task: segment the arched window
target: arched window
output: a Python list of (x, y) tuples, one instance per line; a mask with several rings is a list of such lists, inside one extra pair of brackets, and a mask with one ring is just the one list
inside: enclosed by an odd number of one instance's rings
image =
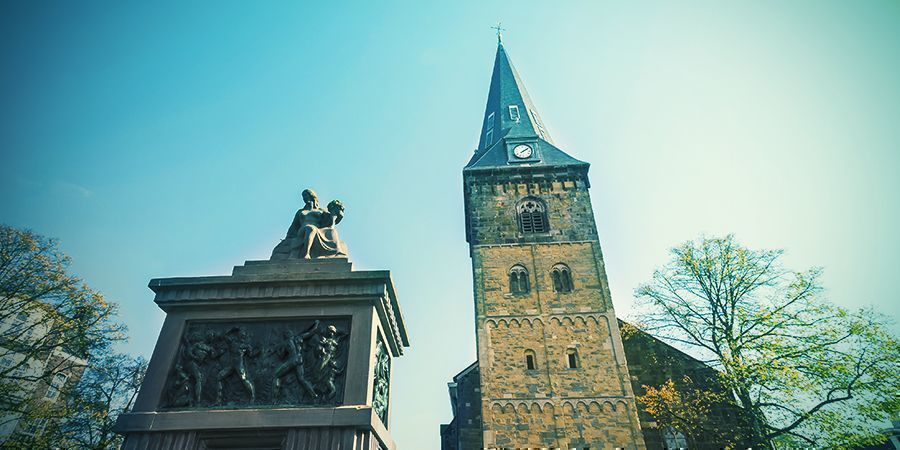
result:
[(570, 269), (564, 264), (555, 264), (551, 270), (551, 277), (553, 284), (554, 291), (560, 293), (565, 293), (572, 292), (573, 286), (572, 278)]
[(536, 370), (536, 357), (534, 351), (529, 349), (525, 351), (525, 364), (526, 370)]
[(547, 221), (546, 211), (542, 201), (533, 197), (526, 197), (519, 201), (516, 207), (519, 222), (520, 230), (523, 234), (544, 233), (549, 232), (549, 227)]
[(577, 350), (573, 348), (567, 349), (567, 367), (570, 369), (577, 369), (580, 364), (577, 352)]
[(530, 291), (530, 286), (529, 275), (527, 269), (521, 265), (516, 264), (509, 271), (509, 289), (510, 293), (519, 295), (528, 294)]
[(663, 431), (664, 448), (669, 450), (682, 449), (687, 449), (687, 440), (684, 434), (679, 431), (675, 429), (669, 428), (665, 428)]

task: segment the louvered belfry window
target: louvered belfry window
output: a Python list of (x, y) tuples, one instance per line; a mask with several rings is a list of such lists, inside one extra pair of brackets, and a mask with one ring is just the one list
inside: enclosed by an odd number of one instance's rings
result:
[(539, 233), (545, 233), (549, 231), (546, 214), (543, 204), (538, 200), (534, 198), (525, 198), (518, 203), (517, 208), (521, 232), (526, 234)]

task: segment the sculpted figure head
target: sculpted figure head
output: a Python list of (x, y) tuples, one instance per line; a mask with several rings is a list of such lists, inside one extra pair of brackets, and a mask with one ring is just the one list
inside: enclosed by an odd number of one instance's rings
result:
[(302, 198), (306, 205), (312, 209), (318, 208), (318, 199), (317, 195), (314, 190), (308, 189), (304, 189), (301, 194)]
[(340, 200), (334, 200), (328, 203), (327, 208), (328, 212), (334, 217), (334, 224), (338, 223), (342, 220), (345, 210), (343, 205)]

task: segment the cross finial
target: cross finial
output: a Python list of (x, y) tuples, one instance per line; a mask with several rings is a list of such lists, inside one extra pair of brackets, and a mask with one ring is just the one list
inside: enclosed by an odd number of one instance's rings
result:
[(490, 27), (495, 30), (496, 30), (497, 35), (498, 43), (502, 43), (502, 31), (505, 31), (506, 29), (501, 27), (501, 22), (497, 22), (499, 23), (494, 27)]

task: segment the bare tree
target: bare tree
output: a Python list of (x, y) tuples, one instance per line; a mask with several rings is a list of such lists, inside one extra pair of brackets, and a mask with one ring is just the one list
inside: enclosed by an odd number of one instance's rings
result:
[(79, 448), (95, 450), (118, 449), (121, 445), (123, 437), (113, 432), (113, 427), (119, 415), (130, 410), (135, 400), (146, 370), (147, 362), (142, 358), (132, 358), (123, 354), (111, 354), (94, 361), (79, 383), (67, 398), (66, 404), (67, 418), (60, 423), (59, 432), (61, 439)]
[(753, 446), (773, 448), (781, 443), (808, 446), (850, 447), (878, 442), (883, 439), (878, 430), (880, 423), (900, 411), (900, 345), (887, 328), (885, 318), (870, 310), (849, 311), (831, 304), (823, 298), (819, 269), (791, 273), (779, 264), (780, 250), (750, 250), (738, 244), (732, 236), (721, 238), (704, 238), (672, 248), (672, 260), (654, 273), (653, 279), (635, 291), (643, 306), (641, 328), (661, 339), (684, 349), (721, 372), (722, 385), (728, 387), (749, 426)]

